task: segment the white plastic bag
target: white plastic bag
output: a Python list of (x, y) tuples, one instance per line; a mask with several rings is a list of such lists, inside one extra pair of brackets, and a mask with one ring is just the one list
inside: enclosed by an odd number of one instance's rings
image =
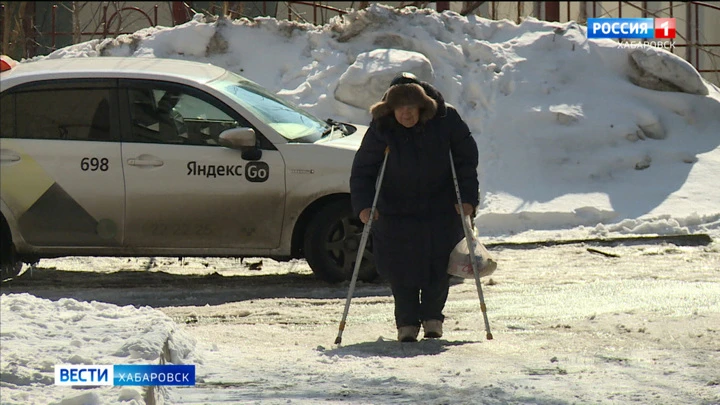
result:
[[(448, 267), (448, 273), (452, 275), (468, 279), (474, 279), (474, 273), (471, 262), (469, 252), (467, 238), (463, 238), (455, 247), (450, 255)], [(474, 251), (475, 261), (478, 268), (478, 272), (480, 277), (488, 276), (494, 273), (497, 267), (497, 262), (479, 241), (475, 232), (471, 230), (471, 243), (474, 247)]]

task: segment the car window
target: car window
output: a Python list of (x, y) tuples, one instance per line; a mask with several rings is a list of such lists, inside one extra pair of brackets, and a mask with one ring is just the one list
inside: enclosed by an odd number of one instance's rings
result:
[(3, 94), (0, 98), (0, 137), (7, 138), (15, 138), (15, 102), (14, 95), (10, 94)]
[(274, 95), (267, 90), (257, 84), (229, 72), (222, 77), (209, 83), (209, 85), (226, 94), (249, 111), (256, 117), (272, 128), (290, 142), (311, 143), (318, 141), (329, 128), (326, 123), (290, 102)]
[(197, 145), (211, 146), (219, 144), (219, 134), (228, 129), (248, 125), (244, 122), (240, 123), (222, 110), (209, 102), (183, 91), (178, 86), (162, 87), (149, 87), (141, 86), (128, 88), (128, 98), (130, 107), (131, 129), (131, 137), (128, 141), (139, 142)]
[[(111, 141), (119, 139), (118, 133), (111, 124), (111, 90), (98, 88), (61, 88), (19, 92), (14, 94), (14, 104), (10, 95), (3, 97), (3, 110), (13, 104), (15, 111), (15, 129), (14, 137), (32, 139), (76, 140), (87, 141)], [(3, 123), (3, 137), (9, 137), (14, 135), (7, 135), (5, 125)], [(8, 129), (7, 133), (12, 134), (12, 130)]]

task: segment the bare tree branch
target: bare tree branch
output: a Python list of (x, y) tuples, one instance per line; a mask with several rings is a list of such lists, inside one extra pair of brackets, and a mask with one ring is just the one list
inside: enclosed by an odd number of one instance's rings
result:
[(73, 44), (81, 43), (82, 38), (82, 34), (80, 16), (80, 12), (84, 7), (84, 5), (80, 5), (78, 1), (72, 1), (72, 10), (73, 32)]
[(27, 2), (1, 2), (5, 7), (5, 19), (3, 29), (3, 34), (2, 53), (15, 56), (25, 56), (26, 45), (25, 38), (25, 33), (23, 29), (23, 24)]

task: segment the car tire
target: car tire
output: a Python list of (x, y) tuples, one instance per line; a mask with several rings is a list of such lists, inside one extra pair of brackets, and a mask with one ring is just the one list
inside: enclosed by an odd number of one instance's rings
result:
[(0, 279), (3, 280), (17, 276), (21, 272), (23, 263), (18, 259), (14, 245), (9, 237), (3, 234), (0, 249)]
[[(363, 229), (363, 223), (353, 214), (349, 200), (343, 200), (330, 203), (321, 208), (315, 215), (309, 225), (305, 235), (304, 248), (306, 260), (316, 276), (320, 279), (331, 283), (335, 283), (351, 279), (354, 269)], [(372, 243), (369, 237), (358, 274), (358, 279), (367, 282), (373, 281), (378, 277), (372, 253)]]

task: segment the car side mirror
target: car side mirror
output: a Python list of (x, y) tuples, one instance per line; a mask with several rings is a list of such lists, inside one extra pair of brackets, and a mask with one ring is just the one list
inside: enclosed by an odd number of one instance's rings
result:
[(244, 127), (239, 128), (233, 128), (223, 131), (219, 136), (219, 142), (222, 146), (235, 149), (242, 149), (256, 146), (256, 135), (253, 129)]
[(219, 136), (219, 145), (226, 147), (241, 150), (243, 160), (259, 160), (262, 156), (262, 151), (257, 146), (257, 138), (254, 129), (243, 127), (241, 128), (234, 128), (223, 131)]

